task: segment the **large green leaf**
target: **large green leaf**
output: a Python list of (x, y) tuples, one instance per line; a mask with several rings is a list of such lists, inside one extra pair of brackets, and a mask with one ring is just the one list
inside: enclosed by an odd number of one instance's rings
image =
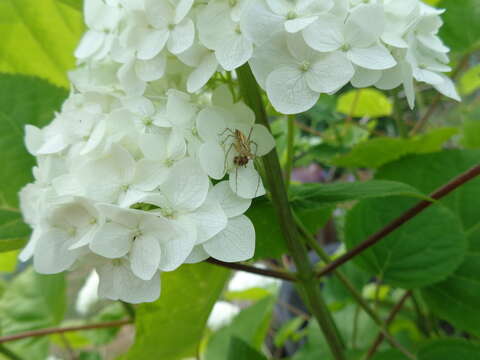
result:
[(308, 209), (313, 207), (326, 206), (348, 201), (365, 199), (370, 198), (377, 198), (393, 196), (401, 196), (421, 198), (425, 196), (412, 186), (400, 182), (372, 180), (364, 182), (346, 182), (330, 184), (311, 183), (292, 187), (290, 200), (295, 208), (300, 209)]
[(272, 296), (259, 301), (255, 304), (242, 311), (233, 319), (232, 323), (213, 334), (209, 341), (205, 356), (205, 360), (225, 360), (229, 352), (230, 341), (235, 338), (240, 339), (256, 349), (260, 349), (268, 330), (274, 302)]
[(228, 360), (267, 360), (267, 358), (261, 353), (252, 347), (247, 343), (243, 340), (237, 337), (233, 337), (230, 344), (228, 355)]
[(0, 72), (18, 73), (39, 76), (62, 86), (68, 87), (66, 71), (73, 68), (75, 64), (73, 53), (83, 31), (82, 15), (78, 8), (73, 0), (66, 1), (54, 0), (2, 0), (0, 4), (0, 31), (2, 38), (0, 45)]
[(418, 354), (418, 360), (477, 360), (480, 358), (480, 345), (463, 340), (457, 339), (451, 339), (447, 340), (438, 340), (428, 343), (421, 348)]
[(174, 272), (162, 273), (162, 295), (156, 302), (143, 304), (137, 307), (136, 324), (136, 335), (135, 344), (124, 358), (133, 360), (144, 359), (152, 359), (173, 360), (182, 359), (196, 354), (199, 343), (204, 333), (207, 320), (211, 310), (222, 291), (230, 271), (205, 263), (193, 265), (184, 265)]
[[(326, 223), (331, 216), (335, 204), (368, 198), (392, 196), (393, 195), (423, 198), (421, 193), (409, 185), (390, 181), (369, 181), (365, 182), (339, 183), (333, 184), (307, 184), (292, 186), (290, 196), (290, 200), (294, 210), (311, 233), (317, 233)], [(257, 236), (255, 259), (277, 257), (288, 251), (281, 232), (274, 208), (270, 202), (262, 200), (254, 203), (247, 214), (254, 224)]]
[(18, 192), (24, 185), (32, 180), (32, 168), (35, 164), (35, 159), (27, 152), (23, 143), (24, 135), (24, 128), (27, 123), (42, 127), (51, 121), (55, 111), (59, 109), (62, 102), (68, 94), (66, 90), (56, 87), (41, 79), (18, 75), (12, 75), (0, 74), (0, 154), (3, 176), (0, 185), (0, 251), (6, 251), (22, 247), (30, 229), (23, 223), (18, 205)]
[[(380, 169), (376, 176), (377, 179), (403, 182), (412, 186), (427, 194), (438, 188), (475, 165), (480, 164), (480, 150), (450, 150), (431, 154), (427, 154), (408, 157), (394, 163), (389, 164)], [(480, 206), (480, 177), (469, 182), (446, 197), (441, 202), (452, 210), (460, 219), (464, 227), (465, 231), (467, 231), (480, 222), (480, 217), (478, 213)]]
[(479, 277), (480, 271), (480, 228), (475, 232), (473, 232), (469, 238), (470, 242), (470, 248), (463, 263), (456, 272), (443, 282), (434, 285), (423, 289), (422, 292), (423, 296), (430, 308), (435, 314), (448, 321), (456, 327), (480, 337), (480, 281)]
[[(464, 261), (454, 274), (444, 281), (424, 289), (423, 294), (431, 309), (439, 316), (447, 320), (457, 327), (480, 336), (480, 311), (478, 307), (480, 300), (480, 283), (478, 279), (480, 272), (480, 216), (478, 212), (480, 205), (480, 177), (464, 185), (442, 200), (443, 204), (447, 206), (457, 214), (469, 236), (469, 248)], [(389, 164), (378, 173), (378, 177), (400, 181), (404, 181), (426, 192), (430, 192), (480, 162), (480, 150), (465, 150), (463, 151), (446, 151), (442, 153), (406, 158), (396, 163)]]
[(453, 51), (460, 52), (471, 50), (480, 44), (480, 23), (478, 20), (480, 17), (480, 2), (477, 0), (442, 0), (438, 5), (439, 7), (447, 9), (443, 15), (444, 25), (441, 29), (440, 34), (442, 38)]
[[(45, 276), (35, 273), (32, 269), (28, 269), (16, 278), (9, 286), (0, 300), (0, 331), (2, 335), (18, 333), (36, 329), (40, 329), (58, 325), (62, 321), (66, 307), (66, 298), (65, 294), (66, 286), (63, 274)], [(47, 358), (48, 346), (48, 338), (30, 338), (6, 344), (11, 350), (29, 360), (43, 360)]]
[(365, 141), (355, 146), (352, 151), (346, 154), (337, 156), (331, 160), (332, 164), (345, 167), (365, 167), (376, 168), (410, 154), (418, 154), (435, 152), (441, 150), (443, 144), (459, 131), (454, 128), (441, 128), (432, 131), (426, 134), (408, 139), (385, 137), (380, 137)]
[[(447, 208), (439, 204), (432, 206), (386, 237), (356, 258), (356, 261), (372, 274), (379, 276), (387, 283), (406, 288), (420, 287), (438, 282), (444, 279), (455, 271), (464, 259), (467, 247), (467, 241), (459, 221), (455, 215)], [(359, 244), (415, 204), (414, 200), (403, 198), (394, 197), (382, 199), (369, 199), (361, 202), (348, 213), (346, 225), (346, 239), (347, 247), (351, 249)]]

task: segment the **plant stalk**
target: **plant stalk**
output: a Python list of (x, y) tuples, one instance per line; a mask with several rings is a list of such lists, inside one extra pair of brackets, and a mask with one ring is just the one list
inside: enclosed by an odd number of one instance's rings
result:
[[(308, 254), (307, 248), (301, 239), (291, 211), (285, 186), (284, 179), (276, 150), (273, 150), (263, 158), (269, 189), (286, 242), (297, 269), (299, 289), (313, 315), (321, 327), (335, 360), (346, 360), (344, 352), (345, 346), (320, 291)], [(255, 113), (257, 122), (269, 128), (269, 123), (259, 88), (248, 64), (236, 69), (240, 85), (240, 92), (245, 102)]]

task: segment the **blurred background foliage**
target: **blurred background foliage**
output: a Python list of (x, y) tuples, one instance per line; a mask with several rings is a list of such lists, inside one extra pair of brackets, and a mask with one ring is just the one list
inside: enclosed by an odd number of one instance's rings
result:
[[(418, 102), (414, 111), (409, 110), (402, 91), (386, 93), (373, 89), (356, 90), (348, 87), (335, 96), (323, 96), (311, 111), (293, 118), (286, 118), (269, 109), (278, 150), (285, 167), (293, 165), (292, 206), (323, 247), (336, 257), (358, 243), (428, 193), (480, 161), (480, 0), (428, 0), (430, 4), (446, 9), (441, 36), (452, 50), (453, 74), (464, 101), (455, 103), (441, 97), (428, 87), (417, 85)], [(0, 336), (53, 327), (85, 325), (129, 319), (132, 309), (119, 303), (97, 300), (95, 293), (96, 278), (81, 268), (70, 274), (47, 276), (35, 274), (28, 264), (17, 264), (18, 251), (24, 244), (31, 230), (22, 222), (17, 195), (20, 188), (32, 179), (31, 170), (34, 162), (23, 146), (24, 124), (47, 125), (69, 93), (67, 71), (74, 67), (73, 51), (83, 31), (80, 0), (0, 0), (0, 154), (3, 174), (0, 184)], [(200, 356), (207, 360), (253, 360), (289, 358), (293, 360), (330, 359), (324, 338), (289, 284), (241, 273), (235, 274), (210, 264), (185, 265), (177, 271), (163, 275), (163, 296), (156, 302), (135, 307), (135, 324), (29, 338), (0, 345), (0, 359), (42, 360), (47, 359), (148, 359), (179, 360)], [(368, 302), (384, 317), (408, 289), (414, 293), (390, 326), (391, 332), (400, 343), (417, 354), (419, 360), (461, 359), (476, 360), (480, 358), (480, 284), (478, 280), (480, 272), (480, 180), (475, 180), (454, 193), (377, 246), (341, 268)], [(360, 359), (377, 336), (378, 328), (356, 304), (335, 277), (322, 278), (321, 286), (349, 349), (349, 359)], [(257, 231), (257, 249), (254, 261), (267, 266), (291, 266), (272, 206), (267, 200), (259, 200), (249, 212)], [(397, 360), (405, 357), (384, 343), (374, 360)], [(288, 157), (289, 135), (295, 139), (294, 158)]]

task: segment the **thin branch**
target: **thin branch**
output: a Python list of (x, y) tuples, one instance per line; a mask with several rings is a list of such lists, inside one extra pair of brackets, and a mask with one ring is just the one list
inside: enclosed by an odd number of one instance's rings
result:
[[(407, 291), (401, 299), (395, 306), (392, 310), (387, 319), (385, 323), (387, 327), (392, 323), (404, 305), (406, 301), (410, 296), (411, 298), (412, 293), (411, 291)], [(365, 360), (369, 360), (374, 355), (385, 338), (383, 333), (381, 332), (380, 332), (377, 337), (372, 346), (368, 352), (365, 358)]]
[(274, 270), (258, 268), (253, 266), (237, 263), (229, 263), (223, 262), (212, 258), (208, 258), (206, 262), (219, 266), (235, 270), (240, 271), (251, 273), (263, 276), (275, 278), (287, 281), (291, 281), (293, 282), (297, 281), (297, 280), (294, 274)]
[(0, 344), (21, 339), (33, 337), (38, 337), (69, 332), (78, 331), (98, 329), (116, 327), (120, 327), (132, 323), (132, 319), (127, 319), (123, 320), (84, 325), (65, 327), (55, 328), (50, 328), (34, 330), (0, 337)]
[[(353, 258), (376, 244), (398, 228), (422, 212), (433, 204), (434, 202), (427, 200), (423, 200), (387, 225), (383, 228), (371, 236), (366, 240), (329, 264), (317, 273), (317, 277), (321, 277), (331, 272)], [(438, 200), (446, 196), (459, 187), (480, 175), (480, 165), (477, 165), (459, 176), (437, 190), (430, 195), (431, 199)]]

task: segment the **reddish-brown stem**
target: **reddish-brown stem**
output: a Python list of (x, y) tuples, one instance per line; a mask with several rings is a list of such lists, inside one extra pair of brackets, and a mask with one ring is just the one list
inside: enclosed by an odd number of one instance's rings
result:
[[(398, 228), (422, 212), (433, 204), (434, 202), (427, 200), (423, 200), (418, 203), (376, 233), (372, 235), (366, 240), (340, 257), (330, 263), (317, 273), (317, 277), (321, 277), (331, 272), (353, 258), (376, 244)], [(477, 165), (454, 179), (431, 194), (430, 199), (438, 200), (444, 197), (459, 187), (480, 175), (480, 165)]]
[(78, 331), (98, 329), (116, 327), (120, 327), (134, 322), (130, 319), (124, 319), (126, 320), (121, 320), (101, 323), (84, 325), (55, 328), (48, 328), (29, 331), (21, 333), (13, 334), (0, 337), (0, 344), (21, 339), (33, 337), (38, 337), (69, 332)]
[(210, 263), (215, 265), (220, 266), (234, 270), (246, 272), (255, 274), (279, 279), (293, 282), (296, 281), (296, 277), (292, 274), (285, 272), (259, 268), (248, 265), (237, 263), (228, 263), (224, 262), (211, 258), (205, 260)]
[[(408, 298), (412, 295), (412, 291), (407, 291), (400, 300), (395, 306), (390, 313), (384, 325), (388, 328), (388, 327), (394, 320), (398, 314), (401, 310)], [(385, 338), (383, 333), (381, 332), (380, 332), (369, 350), (367, 355), (365, 359), (367, 360), (371, 358), (374, 355)]]

